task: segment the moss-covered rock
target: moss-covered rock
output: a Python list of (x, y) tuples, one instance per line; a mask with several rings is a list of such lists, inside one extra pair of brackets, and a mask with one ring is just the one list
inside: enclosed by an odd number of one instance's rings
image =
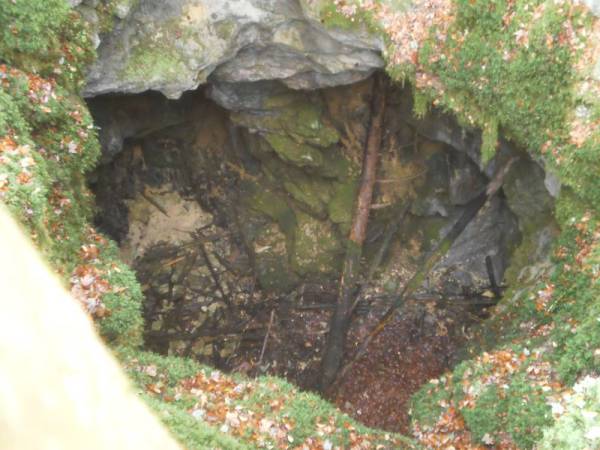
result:
[(341, 231), (344, 235), (348, 234), (352, 220), (353, 207), (356, 200), (356, 195), (358, 191), (358, 180), (352, 179), (345, 183), (336, 183), (334, 186), (334, 191), (331, 199), (327, 205), (329, 217), (331, 221), (339, 226)]
[[(328, 402), (311, 393), (301, 393), (292, 385), (280, 379), (268, 377), (249, 379), (240, 375), (226, 375), (216, 370), (184, 359), (119, 348), (117, 355), (148, 403), (185, 447), (191, 449), (219, 448), (236, 449), (255, 449), (259, 443), (276, 448), (300, 447), (304, 445), (334, 446), (345, 447), (361, 442), (386, 448), (414, 448), (412, 441), (400, 435), (372, 430), (357, 423), (331, 406)], [(321, 431), (325, 422), (331, 431)]]
[(253, 242), (254, 260), (254, 269), (260, 286), (267, 291), (286, 292), (296, 286), (300, 279), (292, 270), (289, 263), (289, 258), (287, 248), (289, 240), (278, 228), (276, 224), (265, 224), (260, 229), (260, 231)]
[(323, 156), (320, 150), (308, 144), (299, 144), (291, 138), (284, 135), (271, 134), (267, 134), (266, 139), (273, 149), (283, 161), (301, 167), (318, 168), (323, 165)]
[(244, 197), (242, 201), (244, 205), (254, 211), (265, 215), (278, 224), (281, 230), (288, 236), (292, 236), (297, 225), (296, 215), (293, 210), (288, 204), (284, 196), (277, 192), (271, 187), (250, 182), (245, 182), (243, 189)]
[(270, 95), (265, 95), (260, 107), (262, 114), (258, 114), (254, 111), (241, 111), (232, 114), (232, 120), (236, 123), (250, 129), (258, 130), (264, 133), (272, 133), (286, 136), (298, 143), (305, 143), (318, 147), (327, 148), (339, 141), (339, 135), (335, 128), (323, 122), (323, 107), (322, 101), (317, 95), (306, 95), (289, 91), (282, 93), (276, 91)]
[[(87, 94), (94, 95), (109, 92), (140, 92), (148, 90), (159, 91), (172, 98), (179, 98), (183, 92), (194, 89), (211, 75), (211, 80), (227, 83), (267, 80), (278, 80), (294, 89), (314, 89), (339, 83), (346, 84), (366, 78), (374, 68), (382, 67), (377, 40), (348, 35), (343, 31), (330, 33), (308, 17), (296, 3), (257, 2), (248, 0), (222, 4), (204, 0), (196, 1), (184, 0), (143, 4), (132, 8), (130, 3), (111, 0), (109, 5), (115, 4), (104, 14), (109, 21), (115, 16), (119, 19), (112, 32), (103, 35), (99, 48), (99, 62), (92, 66), (88, 76)], [(249, 29), (261, 29), (256, 33), (247, 33)], [(273, 54), (279, 55), (274, 63)]]
[[(537, 1), (497, 2), (457, 0), (439, 3), (425, 14), (417, 8), (406, 11), (388, 4), (386, 10), (378, 5), (359, 14), (366, 14), (387, 34), (389, 56), (388, 73), (400, 80), (410, 79), (416, 86), (415, 108), (422, 114), (432, 105), (453, 111), (464, 124), (479, 126), (483, 131), (483, 159), (488, 160), (495, 154), (499, 130), (552, 170), (563, 184), (556, 216), (562, 230), (551, 262), (539, 262), (540, 248), (548, 248), (544, 234), (553, 234), (552, 201), (537, 183), (534, 189), (526, 184), (540, 179), (540, 171), (534, 168), (521, 181), (520, 189), (513, 185), (509, 173), (506, 194), (521, 222), (524, 239), (508, 274), (514, 285), (481, 330), (481, 340), (472, 346), (470, 359), (454, 370), (465, 390), (485, 385), (485, 395), (478, 397), (475, 407), (466, 402), (464, 393), (455, 397), (457, 390), (452, 376), (441, 378), (435, 390), (444, 392), (441, 402), (430, 396), (417, 394), (415, 409), (431, 409), (435, 425), (430, 432), (440, 438), (448, 428), (448, 421), (466, 419), (467, 427), (459, 426), (450, 437), (454, 441), (475, 439), (490, 445), (502, 445), (503, 439), (528, 449), (541, 437), (541, 429), (552, 422), (547, 400), (568, 390), (580, 375), (598, 368), (592, 351), (599, 346), (592, 322), (597, 305), (597, 278), (588, 271), (597, 260), (598, 242), (591, 237), (590, 230), (597, 229), (598, 211), (598, 127), (592, 125), (597, 118), (597, 100), (590, 100), (589, 92), (598, 92), (598, 81), (591, 74), (597, 63), (598, 20), (580, 6)], [(502, 345), (511, 345), (524, 361), (520, 371), (509, 371), (506, 386), (489, 386), (490, 377), (497, 373), (492, 365), (475, 371), (482, 349), (498, 351)], [(396, 24), (407, 18), (430, 30), (428, 34), (407, 36)], [(550, 433), (548, 441), (565, 449), (565, 438)], [(416, 414), (414, 425), (421, 432), (428, 427), (425, 419)], [(575, 446), (588, 444), (578, 431), (572, 438)], [(540, 354), (533, 358), (525, 357), (535, 345)], [(535, 377), (541, 378), (542, 389), (533, 388)], [(545, 227), (538, 234), (527, 234), (538, 226)], [(551, 384), (558, 373), (562, 382)], [(535, 195), (525, 200), (527, 190)], [(452, 414), (462, 409), (464, 417)], [(532, 263), (531, 267), (522, 271), (523, 265)], [(492, 338), (485, 338), (486, 330), (491, 332)]]
[(308, 212), (317, 217), (323, 219), (327, 217), (327, 206), (330, 201), (331, 191), (331, 183), (326, 181), (307, 177), (294, 178), (294, 179), (283, 182), (283, 186), (290, 195), (303, 206), (307, 208)]
[(297, 212), (296, 215), (298, 221), (298, 225), (295, 234), (294, 247), (291, 256), (291, 264), (293, 269), (298, 273), (302, 275), (326, 275), (338, 272), (341, 267), (343, 253), (343, 249), (340, 238), (337, 235), (331, 223), (327, 221), (320, 221), (302, 212)]

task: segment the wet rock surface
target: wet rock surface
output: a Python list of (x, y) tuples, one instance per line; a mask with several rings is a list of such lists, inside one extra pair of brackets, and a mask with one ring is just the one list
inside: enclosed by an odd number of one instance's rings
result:
[[(188, 355), (225, 369), (282, 375), (309, 389), (318, 384), (320, 362), (339, 277), (360, 173), (372, 85), (369, 79), (356, 84), (317, 91), (294, 91), (278, 81), (216, 83), (174, 101), (155, 93), (132, 96), (101, 96), (88, 101), (101, 129), (105, 161), (90, 179), (100, 207), (97, 224), (119, 241), (123, 254), (136, 270), (145, 294), (146, 346), (162, 353)], [(535, 239), (538, 254), (546, 253), (552, 234), (547, 221), (554, 202), (544, 186), (544, 174), (540, 167), (505, 142), (499, 155), (520, 155), (507, 178), (506, 190), (490, 200), (456, 240), (420, 288), (397, 313), (389, 329), (371, 344), (368, 357), (356, 364), (356, 376), (339, 384), (339, 391), (331, 394), (340, 407), (371, 425), (402, 431), (407, 421), (405, 400), (427, 379), (445, 369), (468, 335), (469, 325), (487, 316), (491, 283), (486, 257), (490, 259), (495, 280), (501, 284), (515, 246), (523, 239)], [(362, 293), (347, 350), (348, 357), (427, 256), (458, 219), (468, 203), (485, 189), (491, 168), (480, 168), (478, 131), (460, 129), (452, 118), (436, 112), (419, 120), (412, 117), (410, 90), (391, 87), (375, 193), (363, 261), (365, 278), (373, 268), (374, 275)], [(390, 223), (402, 208), (409, 211), (390, 240), (386, 234)], [(393, 407), (386, 404), (386, 393), (395, 391), (399, 400)], [(524, 189), (535, 199), (520, 198)], [(372, 268), (379, 252), (383, 261)]]

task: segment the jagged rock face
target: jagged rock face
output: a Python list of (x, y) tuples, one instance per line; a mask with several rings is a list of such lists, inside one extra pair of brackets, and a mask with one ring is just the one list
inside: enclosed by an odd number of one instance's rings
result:
[[(101, 96), (90, 100), (90, 108), (100, 126), (105, 159), (92, 180), (100, 208), (99, 226), (119, 240), (126, 258), (138, 272), (147, 300), (148, 343), (157, 350), (190, 353), (206, 357), (226, 357), (232, 348), (214, 348), (215, 342), (196, 333), (201, 329), (214, 330), (231, 319), (228, 304), (245, 305), (253, 298), (285, 298), (301, 286), (335, 286), (341, 267), (358, 184), (370, 110), (371, 79), (354, 84), (317, 91), (298, 92), (277, 81), (217, 84), (170, 101), (157, 93), (120, 96)], [(485, 189), (490, 177), (480, 167), (477, 131), (460, 129), (450, 117), (435, 113), (417, 121), (412, 115), (410, 89), (390, 88), (373, 206), (365, 250), (367, 267), (384, 240), (387, 226), (403, 205), (409, 205), (409, 212), (392, 241), (375, 282), (377, 291), (391, 296), (397, 286), (403, 284), (457, 220), (472, 199)], [(490, 283), (484, 258), (491, 257), (496, 278), (500, 282), (510, 262), (511, 252), (523, 234), (540, 240), (540, 249), (547, 248), (545, 236), (528, 234), (533, 229), (543, 229), (554, 203), (544, 186), (544, 170), (505, 142), (499, 156), (522, 155), (506, 178), (506, 192), (490, 201), (453, 244), (444, 259), (433, 269), (420, 294), (459, 296), (488, 289)], [(206, 97), (214, 98), (225, 110)]]
[(119, 16), (111, 33), (103, 37), (98, 49), (99, 58), (89, 71), (84, 96), (93, 96), (106, 93), (137, 93), (149, 90), (159, 91), (169, 98), (179, 98), (183, 92), (192, 90), (209, 80), (214, 83), (236, 83), (266, 80), (279, 80), (292, 89), (314, 89), (352, 83), (368, 77), (374, 70), (383, 66), (380, 41), (357, 31), (339, 31), (327, 30), (314, 20), (297, 0), (141, 0), (137, 3), (129, 1)]

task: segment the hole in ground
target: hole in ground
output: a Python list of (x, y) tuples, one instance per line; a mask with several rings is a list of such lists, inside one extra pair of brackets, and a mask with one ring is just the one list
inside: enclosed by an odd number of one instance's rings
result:
[[(351, 222), (370, 113), (371, 79), (357, 84), (310, 92), (293, 91), (276, 82), (211, 85), (173, 102), (156, 93), (124, 96), (99, 96), (88, 101), (99, 128), (104, 160), (89, 180), (99, 203), (98, 226), (118, 241), (123, 256), (136, 270), (145, 295), (145, 345), (153, 351), (192, 357), (225, 370), (283, 376), (305, 389), (312, 389), (320, 383), (320, 362), (336, 297), (345, 244)], [(480, 160), (481, 132), (460, 128), (452, 117), (434, 111), (421, 120), (412, 116), (411, 90), (389, 87), (379, 168), (361, 270), (363, 284), (346, 343), (346, 360), (350, 359), (414, 273), (489, 182), (491, 174), (510, 157), (519, 157), (503, 179), (503, 188), (485, 204), (419, 286), (395, 312), (391, 321), (370, 345), (368, 351), (327, 394), (343, 410), (368, 425), (393, 431), (408, 432), (408, 398), (423, 384), (454, 364), (474, 325), (484, 321), (496, 301), (514, 250), (524, 238), (532, 242), (525, 261), (515, 261), (515, 267), (543, 255), (551, 242), (553, 201), (544, 187), (545, 174), (537, 164), (502, 139), (496, 158), (483, 168)], [(393, 227), (400, 210), (409, 212)]]

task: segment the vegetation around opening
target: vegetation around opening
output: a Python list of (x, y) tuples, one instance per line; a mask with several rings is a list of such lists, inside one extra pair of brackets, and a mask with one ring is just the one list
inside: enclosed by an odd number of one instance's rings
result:
[[(324, 26), (348, 29), (362, 27), (385, 38), (388, 75), (398, 84), (408, 82), (415, 88), (415, 113), (422, 114), (433, 107), (453, 113), (465, 127), (482, 129), (482, 166), (491, 161), (498, 148), (499, 136), (504, 136), (544, 165), (561, 183), (555, 218), (561, 229), (550, 264), (509, 273), (509, 290), (491, 318), (482, 325), (464, 353), (464, 360), (449, 372), (423, 386), (410, 402), (414, 439), (426, 447), (495, 446), (510, 448), (594, 448), (600, 446), (600, 403), (598, 377), (600, 366), (600, 176), (600, 87), (589, 66), (598, 37), (598, 20), (581, 2), (532, 0), (451, 0), (403, 2), (324, 1), (320, 13)], [(86, 185), (85, 174), (95, 167), (100, 154), (97, 132), (79, 90), (83, 88), (85, 68), (94, 59), (94, 46), (82, 17), (63, 0), (6, 1), (0, 10), (0, 198), (25, 228), (71, 292), (96, 321), (100, 333), (114, 350), (144, 398), (186, 448), (252, 448), (264, 446), (326, 448), (362, 445), (366, 448), (401, 448), (416, 445), (411, 439), (362, 427), (313, 394), (302, 393), (279, 379), (231, 377), (187, 360), (141, 352), (142, 293), (134, 272), (121, 261), (116, 245), (91, 227), (95, 203)], [(114, 5), (104, 0), (98, 4), (104, 33), (110, 30)], [(529, 234), (514, 256), (527, 258)]]

